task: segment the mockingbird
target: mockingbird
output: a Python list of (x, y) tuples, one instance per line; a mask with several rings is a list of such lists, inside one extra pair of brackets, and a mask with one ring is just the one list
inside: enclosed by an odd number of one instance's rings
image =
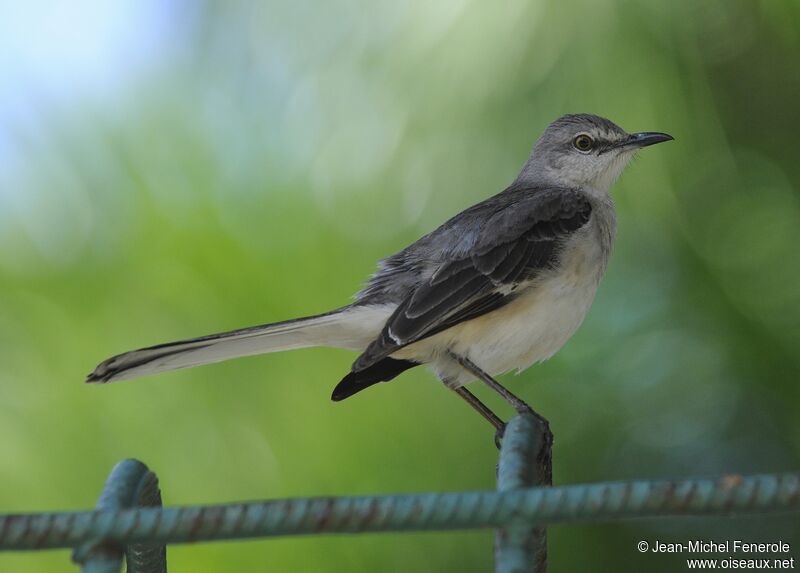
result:
[(615, 209), (608, 190), (638, 149), (674, 138), (664, 133), (652, 132), (629, 134), (609, 120), (588, 113), (560, 117), (545, 130), (516, 179), (506, 190), (467, 209), (401, 251), (381, 261), (378, 270), (349, 305), (324, 314), (258, 326), (134, 350), (104, 360), (88, 377), (87, 382), (108, 382), (251, 355), (315, 346), (346, 348), (360, 352), (350, 371), (333, 390), (332, 399), (338, 402), (376, 383), (391, 380), (406, 370), (424, 364), (502, 432), (504, 423), (463, 385), (478, 378), (504, 397), (519, 412), (533, 412), (526, 404), (491, 377), (513, 369), (520, 371), (555, 354), (581, 324), (590, 306), (611, 254), (615, 233)]

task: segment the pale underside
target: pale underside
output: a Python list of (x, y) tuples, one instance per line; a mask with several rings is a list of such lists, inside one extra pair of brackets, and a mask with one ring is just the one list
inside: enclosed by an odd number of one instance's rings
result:
[[(391, 355), (392, 358), (411, 360), (429, 365), (439, 377), (452, 387), (458, 387), (471, 381), (475, 378), (451, 359), (450, 352), (467, 357), (489, 374), (495, 375), (512, 370), (523, 370), (532, 364), (549, 358), (561, 348), (581, 324), (590, 308), (605, 267), (606, 257), (601, 256), (599, 243), (594, 236), (594, 225), (590, 223), (573, 237), (566, 245), (558, 272), (549, 271), (527, 285), (520, 287), (520, 295), (512, 302), (496, 310), (406, 346)], [(349, 332), (347, 349), (363, 350), (378, 334), (397, 305), (376, 305), (360, 307), (349, 312), (348, 326), (341, 324)]]

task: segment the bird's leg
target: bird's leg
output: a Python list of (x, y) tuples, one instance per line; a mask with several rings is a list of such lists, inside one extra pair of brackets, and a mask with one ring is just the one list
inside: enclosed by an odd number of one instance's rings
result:
[[(543, 442), (538, 456), (546, 469), (547, 483), (552, 483), (551, 455), (553, 440), (553, 435), (550, 429), (549, 421), (535, 411), (524, 401), (508, 390), (487, 373), (466, 357), (450, 352), (450, 356), (455, 360), (466, 370), (486, 384), (511, 404), (519, 413), (532, 415), (539, 423), (543, 438)], [(495, 435), (495, 443), (499, 450), (502, 436), (501, 430), (499, 428)]]
[(444, 378), (441, 378), (445, 385), (450, 388), (495, 427), (495, 445), (500, 449), (500, 441), (504, 433), (506, 424), (487, 406), (478, 398), (463, 386), (455, 387)]
[(526, 413), (532, 415), (545, 425), (549, 425), (547, 420), (532, 409), (527, 403), (504, 387), (501, 384), (466, 357), (451, 352), (450, 356), (455, 360), (466, 370), (483, 382), (502, 397), (519, 413)]
[(458, 387), (453, 390), (461, 397), (499, 431), (504, 430), (505, 424), (499, 417), (473, 394), (470, 391), (463, 387)]

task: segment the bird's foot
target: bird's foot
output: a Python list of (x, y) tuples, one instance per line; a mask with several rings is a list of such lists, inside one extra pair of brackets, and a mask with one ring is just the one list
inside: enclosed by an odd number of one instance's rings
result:
[(518, 414), (529, 414), (535, 416), (533, 417), (538, 417), (538, 414), (525, 402), (519, 399), (515, 399), (517, 400), (513, 400), (512, 405)]
[(529, 415), (535, 418), (539, 424), (541, 424), (544, 429), (549, 429), (549, 421), (537, 412), (526, 403), (522, 400), (516, 399), (513, 404), (513, 406), (519, 415)]
[(497, 427), (494, 436), (494, 442), (497, 449), (501, 450), (502, 445), (502, 441), (506, 428), (506, 424), (504, 423), (499, 427)]

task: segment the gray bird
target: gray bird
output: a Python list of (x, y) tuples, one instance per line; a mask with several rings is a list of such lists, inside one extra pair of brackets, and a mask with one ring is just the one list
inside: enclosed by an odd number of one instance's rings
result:
[(111, 382), (176, 369), (197, 366), (238, 357), (315, 346), (327, 346), (360, 351), (350, 371), (333, 390), (332, 399), (337, 402), (379, 382), (388, 381), (408, 369), (424, 364), (502, 432), (503, 422), (463, 386), (478, 378), (498, 392), (520, 412), (533, 410), (491, 377), (510, 370), (522, 370), (555, 354), (579, 327), (590, 307), (612, 251), (616, 229), (615, 209), (608, 191), (638, 149), (674, 138), (658, 131), (629, 134), (609, 120), (589, 114), (564, 115), (549, 126), (536, 143), (520, 174), (507, 189), (465, 210), (403, 250), (381, 261), (378, 269), (352, 303), (328, 313), (153, 346), (120, 354), (101, 362), (88, 377), (87, 382)]

